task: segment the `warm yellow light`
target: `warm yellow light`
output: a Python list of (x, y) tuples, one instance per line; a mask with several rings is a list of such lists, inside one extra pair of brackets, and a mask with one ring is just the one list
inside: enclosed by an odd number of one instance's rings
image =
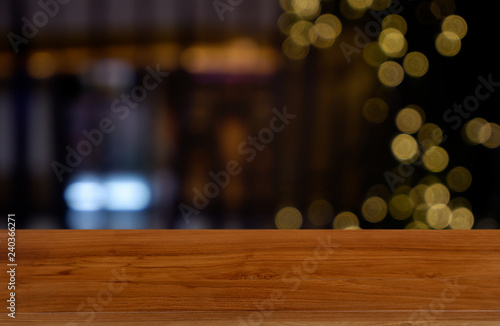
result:
[(399, 30), (403, 35), (406, 34), (407, 30), (407, 25), (406, 21), (402, 16), (395, 14), (390, 14), (383, 19), (382, 23), (382, 27), (383, 29), (392, 28)]
[(352, 227), (359, 227), (359, 221), (355, 214), (351, 212), (346, 211), (338, 214), (335, 218), (333, 223), (333, 227), (336, 229), (346, 229)]
[(388, 106), (385, 101), (379, 98), (371, 98), (365, 102), (363, 109), (363, 115), (365, 119), (373, 123), (379, 123), (384, 122), (386, 118), (388, 113)]
[(382, 51), (378, 42), (371, 42), (363, 48), (363, 57), (366, 63), (367, 63), (371, 66), (376, 67), (378, 67), (387, 60), (388, 56)]
[(331, 46), (334, 42), (336, 37), (340, 34), (342, 29), (342, 25), (339, 19), (335, 16), (331, 14), (324, 14), (319, 17), (309, 31), (309, 39), (312, 44), (316, 46), (321, 48), (325, 48)]
[(302, 224), (302, 216), (300, 212), (296, 208), (292, 207), (284, 207), (278, 211), (275, 218), (275, 222), (276, 226), (280, 229), (299, 229)]
[(293, 9), (296, 14), (306, 19), (311, 19), (317, 16), (320, 12), (321, 7), (320, 6), (320, 1), (318, 0), (292, 0), (291, 4)]
[(281, 14), (278, 20), (278, 27), (280, 28), (281, 32), (287, 35), (291, 34), (290, 33), (291, 28), (299, 19), (297, 15), (290, 13), (286, 12), (282, 14)]
[(309, 36), (310, 34), (310, 30), (313, 26), (311, 22), (302, 20), (297, 22), (291, 27), (290, 32), (290, 36), (295, 43), (302, 46), (306, 46), (310, 44), (310, 40)]
[(57, 67), (57, 62), (55, 58), (51, 53), (47, 52), (37, 52), (30, 55), (27, 62), (27, 70), (30, 76), (37, 79), (45, 79), (50, 77), (54, 75), (56, 71)]
[(427, 57), (423, 54), (419, 52), (415, 51), (415, 52), (408, 53), (405, 57), (403, 64), (404, 70), (411, 76), (416, 77), (420, 77), (425, 75), (429, 67), (429, 63)]
[(311, 204), (308, 209), (308, 215), (307, 213), (308, 218), (314, 225), (319, 226), (324, 226), (332, 221), (334, 216), (334, 212), (333, 207), (328, 201), (321, 199), (322, 200), (317, 200), (312, 203)]
[(438, 183), (437, 183), (428, 187), (425, 192), (424, 196), (426, 203), (430, 206), (436, 205), (439, 204), (444, 204), (444, 205), (448, 204), (450, 198), (450, 194), (448, 188), (442, 184)]
[(460, 166), (456, 167), (449, 172), (447, 176), (447, 183), (450, 188), (451, 189), (457, 192), (462, 192), (468, 189), (471, 184), (472, 180), (472, 176), (468, 169)]
[(420, 114), (416, 110), (409, 108), (405, 108), (398, 112), (396, 119), (396, 125), (400, 131), (408, 134), (412, 134), (418, 131), (422, 124), (422, 119)]
[(418, 133), (418, 137), (419, 141), (424, 147), (428, 148), (439, 145), (442, 142), (443, 136), (442, 130), (436, 125), (432, 123), (425, 123), (420, 129)]
[(418, 154), (418, 145), (416, 141), (412, 136), (405, 134), (401, 134), (396, 136), (392, 142), (391, 147), (393, 153), (396, 158), (400, 161), (407, 161), (415, 158)]
[(451, 15), (447, 17), (443, 20), (442, 27), (442, 31), (445, 32), (451, 32), (458, 36), (461, 39), (466, 35), (468, 27), (466, 21), (461, 17), (457, 15)]
[(482, 144), (485, 146), (492, 149), (496, 148), (500, 146), (500, 127), (498, 124), (494, 123), (489, 123), (490, 134), (489, 138)]
[(412, 189), (411, 190), (409, 196), (416, 208), (420, 209), (427, 206), (427, 203), (425, 199), (425, 194), (426, 192), (429, 187), (423, 184), (419, 184)]
[(436, 172), (440, 172), (444, 170), (447, 166), (449, 162), (449, 157), (447, 152), (442, 147), (436, 146), (432, 146), (424, 153), (423, 160), (424, 165), (429, 171)]
[(452, 210), (463, 207), (468, 209), (471, 210), (472, 208), (472, 207), (469, 201), (464, 197), (457, 197), (450, 201), (448, 205)]
[(459, 37), (454, 33), (449, 31), (445, 31), (440, 33), (437, 38), (435, 43), (437, 51), (441, 54), (445, 56), (454, 56), (460, 51), (461, 47), (461, 41)]
[(399, 220), (403, 220), (406, 219), (412, 215), (414, 209), (414, 205), (409, 196), (404, 194), (400, 194), (395, 196), (390, 200), (389, 205), (389, 211), (392, 217)]
[(420, 221), (412, 221), (414, 222), (410, 222), (405, 228), (406, 229), (429, 229), (429, 227), (424, 223)]
[(287, 12), (294, 13), (294, 9), (292, 4), (292, 0), (281, 0), (279, 1), (282, 8), (284, 10)]
[(283, 49), (284, 54), (289, 58), (295, 60), (300, 60), (305, 58), (309, 52), (309, 45), (304, 46), (300, 45), (295, 42), (289, 37), (287, 37), (283, 43), (282, 47)]
[(389, 28), (382, 30), (379, 36), (379, 43), (381, 48), (388, 56), (395, 57), (399, 57), (401, 52), (405, 49), (405, 45), (406, 41), (404, 35), (398, 30), (394, 28)]
[(372, 4), (371, 5), (371, 9), (376, 11), (383, 10), (387, 8), (388, 8), (391, 3), (391, 0), (373, 0)]
[(362, 208), (362, 214), (365, 219), (370, 222), (375, 223), (382, 221), (386, 215), (388, 210), (386, 202), (382, 198), (378, 197), (370, 197), (363, 203)]
[(404, 72), (402, 67), (397, 63), (393, 61), (388, 61), (383, 63), (380, 67), (378, 71), (378, 78), (383, 84), (387, 86), (394, 87), (400, 84), (403, 80), (404, 76)]
[(462, 229), (466, 230), (471, 229), (474, 223), (474, 217), (472, 213), (468, 208), (462, 207), (463, 208), (458, 208), (453, 210), (451, 216), (450, 228), (455, 229)]
[(481, 144), (487, 142), (490, 137), (491, 133), (491, 126), (485, 119), (479, 118), (474, 118), (468, 122), (465, 126), (465, 132), (464, 134), (466, 138), (465, 140), (473, 144)]
[(445, 18), (445, 17), (454, 13), (456, 9), (456, 4), (455, 6), (454, 0), (433, 0), (430, 7), (431, 11), (434, 15), (436, 18), (441, 19)]
[(360, 10), (361, 9), (365, 9), (372, 5), (373, 0), (347, 0), (349, 5), (353, 8), (356, 9)]
[(341, 0), (340, 3), (339, 7), (342, 14), (345, 18), (350, 19), (352, 20), (361, 18), (364, 14), (366, 10), (367, 9), (358, 9), (351, 6), (347, 0)]
[(437, 229), (444, 229), (450, 224), (451, 220), (451, 212), (447, 205), (441, 204), (436, 204), (429, 208), (427, 212), (427, 222), (432, 228)]

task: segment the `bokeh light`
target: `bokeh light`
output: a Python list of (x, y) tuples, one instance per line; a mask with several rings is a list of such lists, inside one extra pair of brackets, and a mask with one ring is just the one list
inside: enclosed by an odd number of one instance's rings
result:
[(287, 37), (283, 43), (282, 47), (283, 49), (284, 54), (289, 58), (295, 60), (299, 60), (303, 59), (308, 55), (309, 51), (309, 45), (307, 45), (303, 46), (296, 43), (292, 38), (288, 37)]
[(301, 213), (296, 208), (292, 207), (285, 207), (280, 209), (276, 215), (275, 219), (275, 223), (278, 229), (298, 229), (301, 227), (303, 219)]
[(300, 16), (306, 19), (311, 19), (316, 17), (319, 13), (321, 8), (320, 5), (320, 1), (318, 0), (292, 0), (291, 5), (295, 13)]
[(445, 31), (440, 33), (437, 38), (435, 43), (437, 51), (441, 54), (445, 56), (453, 56), (459, 53), (461, 46), (461, 41), (459, 37), (454, 33), (449, 31)]
[(397, 113), (396, 120), (396, 125), (401, 132), (409, 134), (412, 134), (418, 131), (422, 125), (422, 118), (419, 112), (414, 109), (410, 108), (404, 108)]
[(450, 15), (455, 13), (456, 7), (454, 0), (433, 0), (430, 6), (431, 11), (434, 16), (438, 19), (442, 19), (449, 15)]
[(453, 210), (451, 216), (450, 228), (453, 229), (461, 229), (465, 230), (472, 229), (472, 227), (474, 223), (474, 217), (471, 211), (465, 207), (461, 207)]
[(432, 146), (424, 153), (423, 160), (424, 165), (429, 171), (436, 172), (440, 172), (444, 170), (447, 166), (449, 162), (449, 157), (447, 152), (442, 147), (436, 146)]
[(425, 199), (425, 194), (427, 190), (429, 187), (423, 184), (419, 184), (410, 190), (409, 196), (412, 201), (417, 209), (421, 209), (427, 207), (427, 202)]
[(290, 32), (290, 36), (295, 43), (302, 46), (306, 46), (310, 44), (310, 31), (313, 26), (312, 22), (302, 20), (297, 22), (291, 27)]
[(398, 220), (402, 220), (406, 219), (412, 215), (414, 207), (413, 203), (409, 196), (404, 194), (398, 194), (391, 199), (389, 203), (389, 211), (392, 217)]
[(388, 56), (393, 57), (399, 57), (405, 54), (402, 52), (405, 51), (405, 45), (406, 41), (404, 35), (398, 30), (394, 28), (388, 28), (381, 31), (379, 38), (379, 43), (381, 48)]
[(452, 215), (449, 207), (444, 204), (437, 204), (432, 206), (431, 206), (427, 212), (427, 221), (429, 226), (435, 229), (444, 229), (450, 224)]
[(404, 72), (402, 67), (397, 62), (391, 61), (387, 61), (382, 64), (379, 69), (378, 74), (379, 79), (383, 84), (387, 86), (394, 87), (400, 84), (403, 80), (404, 76)]
[(339, 19), (335, 16), (331, 14), (325, 14), (318, 17), (314, 25), (310, 28), (309, 33), (309, 39), (312, 44), (316, 46), (321, 48), (325, 48), (330, 46), (335, 42), (335, 38), (339, 36), (342, 30), (342, 25)]
[(491, 125), (485, 119), (479, 118), (474, 118), (468, 122), (464, 127), (464, 133), (465, 141), (475, 145), (484, 143), (488, 141), (490, 137), (491, 133)]
[(387, 9), (391, 3), (391, 0), (373, 0), (371, 5), (371, 9), (377, 11)]
[(347, 0), (349, 5), (353, 8), (356, 9), (365, 9), (372, 5), (373, 0)]
[(447, 17), (443, 20), (442, 27), (442, 31), (445, 32), (451, 32), (458, 36), (461, 40), (467, 33), (467, 29), (468, 29), (466, 21), (461, 17), (456, 15), (451, 15)]
[(489, 123), (490, 135), (488, 139), (486, 141), (482, 143), (485, 147), (493, 149), (499, 147), (500, 145), (500, 127), (498, 124), (494, 123)]
[(383, 220), (387, 214), (388, 209), (385, 200), (379, 197), (370, 197), (363, 203), (362, 208), (362, 214), (365, 219), (370, 222), (375, 223), (379, 222)]
[(444, 205), (448, 204), (448, 203), (450, 199), (450, 195), (449, 191), (447, 187), (440, 183), (436, 183), (428, 187), (425, 191), (424, 197), (426, 202), (429, 206), (433, 206), (439, 204), (444, 204)]
[(447, 183), (449, 188), (457, 192), (462, 192), (468, 189), (471, 184), (472, 180), (472, 176), (468, 169), (464, 167), (459, 166), (454, 168), (448, 173), (447, 178)]
[(403, 35), (406, 34), (407, 30), (407, 25), (406, 21), (402, 16), (395, 14), (390, 14), (383, 19), (382, 24), (382, 29), (393, 28), (399, 30)]
[(388, 56), (382, 51), (378, 42), (370, 42), (370, 43), (366, 45), (363, 49), (363, 57), (366, 63), (374, 67), (378, 67), (387, 60)]
[(359, 228), (359, 221), (357, 217), (354, 213), (347, 211), (346, 211), (339, 213), (335, 218), (333, 224), (334, 229), (346, 229), (350, 228), (355, 227)]
[(403, 162), (408, 161), (413, 159), (417, 156), (418, 152), (418, 145), (416, 141), (412, 136), (405, 134), (401, 134), (396, 136), (392, 142), (391, 146), (392, 152), (398, 160)]
[(439, 145), (442, 142), (443, 136), (442, 130), (436, 124), (430, 123), (425, 123), (420, 129), (417, 136), (419, 141), (424, 147), (428, 148)]
[(429, 67), (429, 63), (426, 56), (420, 52), (415, 51), (415, 52), (408, 53), (405, 57), (403, 64), (404, 69), (407, 74), (414, 77), (420, 77), (426, 74)]

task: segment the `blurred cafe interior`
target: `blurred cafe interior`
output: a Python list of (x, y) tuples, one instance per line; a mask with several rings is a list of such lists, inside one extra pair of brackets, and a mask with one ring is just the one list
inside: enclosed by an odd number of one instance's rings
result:
[(500, 227), (500, 1), (320, 0), (0, 0), (0, 200), (0, 212), (16, 214), (19, 227), (35, 229), (368, 229), (495, 229)]

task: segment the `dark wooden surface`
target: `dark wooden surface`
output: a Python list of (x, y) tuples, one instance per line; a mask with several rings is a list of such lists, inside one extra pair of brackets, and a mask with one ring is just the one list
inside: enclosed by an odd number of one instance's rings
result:
[[(7, 317), (8, 310), (3, 306), (0, 324), (41, 325), (364, 325), (500, 325), (500, 231), (362, 230), (236, 230), (17, 230), (16, 235), (16, 320)], [(7, 231), (0, 235), (3, 267), (7, 270)], [(7, 274), (4, 270), (0, 275), (1, 298), (7, 299)]]

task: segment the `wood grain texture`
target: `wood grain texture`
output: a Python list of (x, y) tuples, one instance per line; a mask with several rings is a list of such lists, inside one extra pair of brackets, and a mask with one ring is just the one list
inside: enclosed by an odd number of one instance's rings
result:
[[(0, 325), (16, 324), (25, 325), (239, 325), (447, 325), (500, 325), (500, 231), (362, 230), (343, 231), (331, 230), (307, 230), (289, 231), (265, 230), (17, 230), (16, 235), (17, 280), (16, 291), (17, 312), (15, 321), (8, 317), (6, 308), (0, 316)], [(7, 233), (0, 234), (3, 267), (7, 262)], [(2, 298), (7, 298), (7, 273), (3, 272), (0, 277)]]

